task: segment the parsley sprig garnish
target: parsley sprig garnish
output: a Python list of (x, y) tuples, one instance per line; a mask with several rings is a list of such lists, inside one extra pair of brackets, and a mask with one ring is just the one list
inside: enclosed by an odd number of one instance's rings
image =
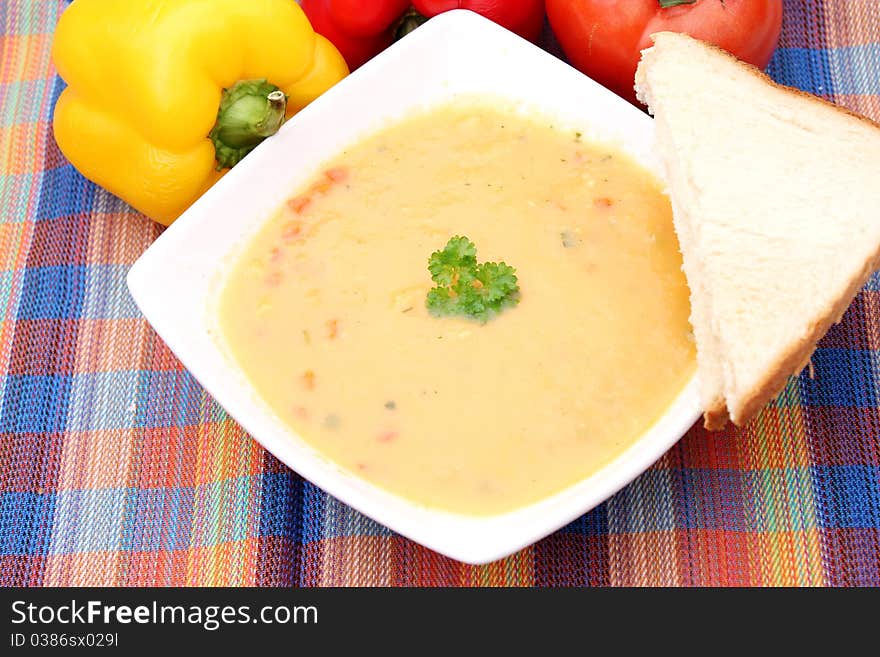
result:
[(515, 269), (503, 262), (490, 262), (478, 263), (476, 257), (476, 246), (467, 237), (457, 236), (451, 238), (443, 249), (433, 253), (429, 259), (428, 270), (437, 286), (428, 292), (426, 303), (428, 310), (436, 316), (455, 315), (467, 317), (484, 323), (506, 308), (517, 304), (520, 296)]

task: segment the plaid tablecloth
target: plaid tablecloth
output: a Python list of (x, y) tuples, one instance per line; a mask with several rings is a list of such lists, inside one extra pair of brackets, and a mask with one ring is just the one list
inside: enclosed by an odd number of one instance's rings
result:
[[(880, 585), (880, 277), (876, 276), (814, 354), (815, 376), (794, 379), (781, 398), (746, 429), (709, 434), (697, 426), (647, 473), (606, 503), (555, 534), (505, 560), (482, 567), (466, 566), (435, 554), (356, 513), (290, 471), (248, 437), (198, 385), (151, 330), (129, 297), (124, 280), (128, 268), (161, 229), (82, 177), (63, 159), (51, 135), (51, 114), (62, 85), (49, 58), (52, 30), (67, 3), (57, 0), (1, 0), (0, 11), (0, 585), (628, 585)], [(880, 4), (875, 0), (786, 0), (784, 32), (770, 70), (774, 77), (880, 120)]]

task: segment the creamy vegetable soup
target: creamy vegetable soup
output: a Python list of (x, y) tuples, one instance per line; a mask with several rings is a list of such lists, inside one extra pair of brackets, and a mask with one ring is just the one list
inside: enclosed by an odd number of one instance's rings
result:
[[(688, 325), (689, 302), (668, 201), (655, 179), (626, 156), (540, 118), (473, 102), (433, 109), (388, 126), (343, 151), (276, 213), (244, 249), (220, 292), (220, 328), (230, 351), (261, 397), (304, 440), (352, 473), (420, 504), (468, 514), (502, 513), (545, 497), (590, 475), (621, 453), (662, 414), (693, 373), (694, 353)], [(429, 261), (443, 263), (443, 247), (468, 243), (476, 249), (467, 268), (428, 271)], [(439, 305), (428, 307), (429, 292), (446, 277)], [(476, 269), (476, 261), (499, 264)]]

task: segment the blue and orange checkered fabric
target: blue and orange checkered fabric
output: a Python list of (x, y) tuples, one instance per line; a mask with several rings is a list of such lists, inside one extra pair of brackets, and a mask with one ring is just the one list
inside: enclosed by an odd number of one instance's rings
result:
[[(130, 266), (161, 229), (79, 175), (59, 152), (50, 131), (53, 107), (62, 86), (50, 59), (51, 32), (66, 4), (59, 0), (5, 0), (0, 3), (0, 585), (45, 585), (880, 585), (880, 277), (875, 276), (814, 355), (814, 375), (794, 378), (781, 398), (745, 429), (709, 434), (696, 427), (643, 476), (601, 506), (541, 542), (497, 563), (476, 568), (449, 560), (403, 538), (351, 510), (285, 467), (248, 437), (202, 389), (151, 330), (128, 295), (124, 278)], [(769, 72), (776, 78), (880, 120), (880, 5), (874, 0), (786, 0), (783, 35)]]

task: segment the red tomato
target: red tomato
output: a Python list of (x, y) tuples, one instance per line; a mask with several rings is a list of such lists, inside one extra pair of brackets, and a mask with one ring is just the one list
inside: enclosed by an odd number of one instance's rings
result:
[(571, 64), (605, 86), (635, 104), (634, 77), (641, 50), (651, 45), (650, 34), (661, 31), (682, 32), (699, 39), (713, 43), (745, 61), (762, 68), (768, 64), (779, 38), (782, 19), (782, 0), (696, 0), (692, 3), (662, 8), (660, 0), (546, 0), (547, 14), (554, 32)]

